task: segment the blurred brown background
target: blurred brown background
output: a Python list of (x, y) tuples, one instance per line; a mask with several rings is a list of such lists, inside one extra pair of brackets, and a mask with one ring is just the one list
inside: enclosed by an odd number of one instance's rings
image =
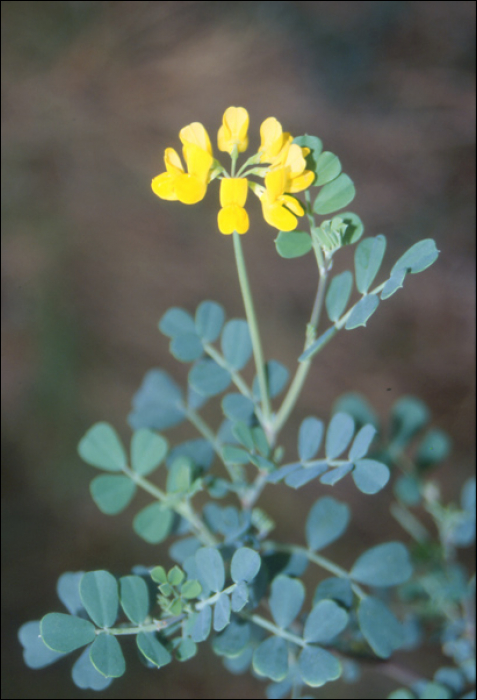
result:
[[(446, 499), (455, 498), (472, 465), (474, 438), (474, 47), (475, 2), (272, 2), (2, 2), (3, 232), (2, 252), (3, 486), (3, 698), (81, 698), (96, 695), (73, 687), (68, 660), (36, 673), (24, 667), (16, 634), (21, 623), (60, 608), (53, 588), (62, 571), (104, 568), (123, 575), (136, 563), (168, 565), (167, 546), (157, 551), (132, 534), (130, 523), (139, 501), (116, 519), (101, 515), (90, 499), (87, 485), (96, 472), (79, 461), (75, 446), (87, 427), (99, 419), (112, 422), (127, 441), (130, 400), (148, 368), (161, 365), (183, 382), (187, 370), (168, 355), (168, 340), (157, 331), (157, 321), (171, 304), (193, 310), (203, 298), (222, 302), (230, 317), (243, 315), (230, 238), (217, 231), (218, 195), (213, 184), (204, 201), (192, 208), (159, 200), (150, 191), (150, 179), (163, 170), (163, 149), (179, 146), (178, 129), (193, 121), (202, 121), (214, 141), (224, 111), (229, 105), (245, 106), (250, 112), (252, 145), (257, 146), (260, 121), (274, 115), (294, 136), (306, 132), (320, 136), (326, 149), (337, 153), (359, 192), (351, 207), (365, 222), (367, 235), (385, 234), (389, 240), (384, 271), (416, 240), (433, 236), (442, 254), (432, 269), (406, 280), (405, 289), (385, 303), (365, 328), (342, 334), (320, 355), (295, 416), (282, 434), (292, 460), (297, 426), (306, 415), (315, 414), (328, 421), (331, 404), (345, 391), (361, 390), (383, 417), (401, 394), (416, 394), (430, 404), (436, 425), (449, 432), (454, 442), (453, 456), (439, 472)], [(243, 239), (267, 354), (294, 368), (315, 291), (316, 273), (312, 256), (289, 262), (278, 257), (274, 245), (275, 232), (264, 223), (254, 199), (250, 199), (251, 230)], [(205, 644), (193, 661), (152, 672), (138, 664), (132, 644), (126, 645), (128, 672), (102, 695), (106, 698), (263, 698), (264, 684), (248, 676), (231, 677)], [(365, 497), (347, 482), (333, 492), (353, 504), (354, 518), (347, 547), (335, 555), (346, 565), (364, 548), (390, 537), (406, 537), (387, 514), (388, 497)], [(276, 536), (302, 542), (303, 516), (323, 489), (315, 485), (301, 492), (272, 487), (263, 502), (278, 522)], [(321, 697), (384, 697), (395, 686), (384, 677), (371, 672), (359, 686), (328, 685)], [(411, 667), (432, 674), (438, 658), (428, 651), (421, 659), (402, 657)], [(342, 252), (336, 269), (351, 265), (352, 251)], [(171, 439), (195, 435), (180, 428), (167, 433)], [(206, 412), (211, 424), (219, 420), (216, 408)], [(306, 580), (312, 593), (318, 571)]]

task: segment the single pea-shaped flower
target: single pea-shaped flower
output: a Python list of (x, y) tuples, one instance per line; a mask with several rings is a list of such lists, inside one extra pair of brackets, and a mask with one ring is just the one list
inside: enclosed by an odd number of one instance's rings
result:
[(178, 200), (186, 204), (193, 204), (202, 200), (206, 193), (213, 161), (212, 148), (208, 134), (202, 124), (195, 122), (181, 129), (179, 136), (183, 144), (183, 154), (187, 167), (187, 173), (183, 167), (179, 155), (173, 148), (166, 149), (164, 158), (167, 171), (152, 179), (151, 187), (156, 195), (166, 200)]
[(209, 175), (213, 160), (212, 156), (206, 151), (190, 143), (183, 150), (188, 172), (185, 172), (178, 154), (173, 148), (166, 149), (164, 158), (167, 171), (153, 178), (151, 186), (155, 194), (161, 198), (168, 200), (178, 200), (185, 204), (194, 204), (202, 200), (206, 194)]
[(298, 223), (297, 216), (303, 216), (304, 210), (301, 204), (292, 196), (286, 193), (286, 188), (288, 180), (285, 167), (270, 171), (265, 177), (265, 184), (266, 188), (261, 194), (260, 199), (262, 207), (262, 211), (265, 221), (270, 225), (282, 231), (291, 231), (295, 229)]
[(222, 178), (220, 185), (220, 197), (221, 209), (218, 215), (218, 226), (220, 231), (224, 234), (231, 234), (235, 231), (240, 234), (246, 233), (249, 228), (249, 217), (244, 207), (246, 202), (248, 190), (248, 181), (244, 178)]
[(248, 138), (247, 134), (249, 123), (249, 116), (247, 110), (242, 107), (229, 107), (225, 112), (223, 116), (223, 123), (218, 132), (218, 149), (232, 154), (235, 147), (239, 153), (246, 150), (248, 146)]

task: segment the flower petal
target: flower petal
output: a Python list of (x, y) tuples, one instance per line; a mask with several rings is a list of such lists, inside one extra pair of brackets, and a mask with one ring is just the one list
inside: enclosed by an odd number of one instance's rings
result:
[(222, 208), (233, 204), (243, 207), (246, 202), (248, 191), (248, 182), (246, 178), (222, 178), (220, 186), (220, 201)]
[(166, 169), (169, 173), (174, 173), (176, 174), (185, 172), (184, 171), (179, 154), (172, 148), (167, 148), (165, 151), (164, 158)]
[(247, 133), (249, 122), (249, 116), (247, 111), (242, 107), (229, 107), (225, 112), (223, 118), (223, 124), (220, 128), (218, 134), (218, 144), (219, 150), (232, 153), (234, 147), (237, 147), (238, 152), (244, 152), (248, 146), (248, 140)]
[(249, 228), (249, 218), (246, 210), (242, 207), (235, 204), (232, 204), (221, 209), (218, 214), (218, 227), (222, 234), (231, 234), (235, 231), (240, 234), (243, 234), (247, 232)]
[(287, 192), (294, 193), (302, 191), (307, 188), (312, 184), (315, 179), (315, 175), (312, 171), (306, 170), (300, 175), (290, 180), (287, 188)]
[(177, 177), (174, 184), (177, 199), (185, 204), (194, 204), (202, 200), (206, 194), (207, 186), (205, 182), (190, 174), (184, 174)]
[(278, 154), (281, 150), (284, 144), (282, 126), (274, 117), (268, 117), (262, 124), (260, 128), (261, 140), (261, 144), (259, 150), (261, 154), (260, 158), (261, 162), (271, 162)]
[(179, 136), (183, 145), (193, 144), (198, 147), (213, 155), (211, 143), (207, 132), (203, 125), (198, 122), (194, 122), (180, 130)]
[(208, 182), (210, 172), (213, 162), (213, 158), (209, 152), (191, 143), (187, 143), (183, 148), (184, 159), (186, 160), (188, 172), (192, 175), (205, 183)]
[(265, 221), (270, 225), (282, 231), (291, 231), (295, 229), (298, 223), (297, 217), (281, 204), (278, 200), (270, 204), (266, 196), (266, 194), (262, 199), (262, 210)]
[(267, 192), (271, 202), (272, 202), (282, 195), (285, 191), (285, 187), (287, 183), (286, 173), (284, 168), (278, 168), (267, 173), (265, 177), (265, 184)]
[(151, 183), (151, 186), (154, 193), (161, 198), (167, 200), (177, 200), (178, 198), (175, 189), (175, 184), (176, 176), (168, 172), (159, 175), (154, 178)]

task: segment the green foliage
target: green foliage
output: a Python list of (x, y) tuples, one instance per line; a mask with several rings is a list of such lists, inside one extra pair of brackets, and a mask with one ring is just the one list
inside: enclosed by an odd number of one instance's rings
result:
[(79, 454), (84, 461), (93, 466), (109, 471), (121, 471), (123, 467), (127, 462), (126, 454), (119, 438), (116, 432), (108, 423), (100, 422), (90, 428), (78, 445), (78, 450)]
[(348, 506), (335, 500), (334, 498), (325, 496), (317, 500), (310, 511), (306, 523), (306, 540), (311, 551), (318, 551), (324, 548), (339, 538), (346, 530), (350, 517), (350, 512)]
[[(186, 391), (162, 369), (150, 369), (133, 399), (129, 422), (132, 432), (129, 456), (114, 428), (103, 421), (92, 426), (80, 441), (77, 452), (86, 463), (107, 473), (93, 476), (89, 490), (98, 508), (107, 515), (119, 514), (130, 505), (139, 489), (150, 498), (132, 515), (133, 532), (152, 546), (170, 539), (170, 566), (135, 567), (130, 574), (118, 578), (105, 570), (64, 573), (57, 582), (58, 597), (68, 613), (53, 612), (20, 627), (19, 636), (27, 666), (40, 669), (75, 651), (83, 649), (71, 668), (73, 681), (81, 690), (103, 690), (126, 670), (121, 641), (127, 635), (135, 635), (138, 654), (146, 666), (160, 668), (175, 660), (183, 663), (197, 654), (199, 644), (207, 641), (232, 674), (250, 671), (269, 681), (265, 693), (268, 698), (309, 698), (309, 688), (318, 688), (342, 677), (346, 683), (358, 679), (361, 662), (387, 660), (397, 651), (414, 653), (423, 642), (439, 643), (448, 661), (428, 679), (423, 678), (391, 693), (390, 698), (475, 698), (475, 650), (470, 636), (475, 580), (459, 562), (459, 550), (475, 543), (475, 478), (464, 483), (458, 503), (446, 502), (431, 474), (450, 454), (451, 439), (440, 429), (430, 426), (430, 411), (422, 401), (409, 395), (396, 400), (387, 422), (379, 419), (365, 398), (352, 392), (336, 400), (328, 418), (310, 415), (299, 420), (291, 462), (284, 462), (285, 452), (279, 436), (291, 414), (315, 356), (341, 331), (365, 326), (380, 304), (402, 287), (407, 276), (427, 269), (439, 257), (434, 241), (426, 239), (415, 244), (392, 265), (388, 279), (378, 282), (387, 246), (383, 235), (362, 239), (364, 224), (353, 211), (319, 221), (315, 218), (339, 212), (354, 199), (355, 188), (336, 155), (323, 149), (320, 139), (307, 135), (295, 139), (306, 151), (306, 163), (316, 177), (304, 203), (310, 231), (280, 231), (274, 243), (282, 258), (297, 258), (314, 251), (320, 283), (294, 375), (279, 360), (264, 358), (238, 235), (232, 234), (247, 319), (227, 319), (222, 305), (208, 299), (192, 312), (176, 306), (165, 312), (158, 324), (175, 359), (188, 364)], [(380, 542), (378, 521), (374, 547), (363, 541), (349, 570), (343, 567), (342, 549), (331, 546), (346, 534), (351, 520), (350, 504), (333, 498), (326, 489), (348, 477), (358, 490), (349, 500), (373, 508), (369, 497), (388, 487), (392, 515), (403, 529), (406, 542)], [(280, 513), (267, 514), (257, 503), (270, 484), (283, 491), (306, 486), (314, 495), (298, 545), (270, 539)], [(334, 258), (344, 246), (356, 244), (353, 269), (332, 275)], [(174, 445), (160, 433), (187, 421), (198, 433)], [(210, 425), (201, 410), (208, 400), (225, 393), (220, 402), (225, 419)], [(414, 677), (393, 662), (379, 666), (402, 678)], [(316, 571), (316, 584), (308, 597), (303, 581), (312, 580)], [(328, 327), (318, 328), (325, 310)], [(426, 512), (425, 524), (419, 520), (420, 509)], [(247, 367), (253, 355), (255, 369)]]
[(277, 251), (281, 257), (290, 259), (303, 256), (312, 250), (312, 240), (310, 236), (307, 232), (297, 231), (292, 231), (288, 232), (280, 231), (275, 241)]

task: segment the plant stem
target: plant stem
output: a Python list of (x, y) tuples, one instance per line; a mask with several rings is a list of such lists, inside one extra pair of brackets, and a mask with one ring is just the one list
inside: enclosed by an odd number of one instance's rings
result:
[(243, 300), (250, 333), (254, 357), (259, 384), (264, 422), (264, 430), (270, 438), (271, 407), (268, 392), (265, 367), (258, 325), (256, 317), (249, 283), (239, 234), (234, 230), (233, 237), (234, 249), (239, 280)]
[[(176, 512), (189, 522), (195, 531), (195, 533), (202, 543), (209, 546), (214, 546), (218, 543), (216, 539), (196, 513), (189, 502), (183, 501), (170, 505), (170, 508)], [(131, 480), (159, 501), (164, 502), (168, 502), (168, 495), (163, 491), (128, 467), (123, 467), (123, 471), (131, 478)]]
[[(338, 577), (350, 580), (349, 572), (324, 557), (313, 552), (306, 548), (295, 545), (289, 545), (276, 543), (268, 540), (261, 545), (266, 550), (300, 554), (304, 556), (309, 560)], [(362, 599), (366, 597), (366, 594), (358, 584), (351, 583), (352, 590)]]
[(244, 510), (250, 510), (253, 506), (259, 497), (263, 489), (267, 485), (267, 480), (268, 472), (264, 471), (259, 471), (252, 486), (245, 493), (241, 500), (242, 502), (242, 506)]
[(135, 634), (143, 632), (154, 632), (161, 631), (177, 622), (179, 618), (176, 617), (165, 620), (154, 620), (150, 623), (141, 625), (128, 627), (108, 628), (107, 629), (101, 628), (96, 629), (96, 634), (110, 634), (115, 636)]
[(249, 614), (241, 611), (240, 616), (250, 621), (275, 635), (302, 647), (306, 647), (306, 642), (300, 637), (284, 630), (257, 614)]
[(232, 468), (223, 460), (221, 450), (215, 435), (206, 423), (198, 413), (192, 409), (188, 408), (186, 414), (188, 419), (196, 428), (201, 435), (209, 442), (210, 442), (215, 452), (221, 460), (231, 479), (234, 482), (239, 480)]
[(253, 395), (246, 383), (238, 372), (230, 367), (223, 356), (210, 344), (205, 343), (204, 348), (208, 355), (220, 366), (227, 370), (230, 374), (234, 383), (242, 394), (253, 401)]
[[(276, 436), (286, 422), (298, 399), (310, 368), (312, 357), (310, 359), (298, 364), (296, 372), (291, 384), (279, 410), (276, 415), (274, 423), (274, 432)], [(307, 330), (304, 351), (314, 342), (317, 328), (319, 322), (325, 296), (326, 286), (329, 269), (323, 262), (323, 266), (320, 270), (320, 277), (316, 296)]]

